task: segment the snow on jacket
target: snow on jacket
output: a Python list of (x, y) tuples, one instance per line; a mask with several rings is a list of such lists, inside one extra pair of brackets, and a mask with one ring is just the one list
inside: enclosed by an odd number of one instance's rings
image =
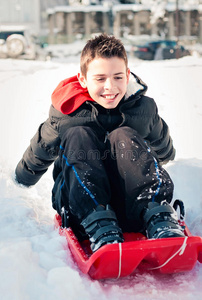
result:
[(120, 102), (116, 108), (109, 110), (102, 107), (93, 100), (88, 93), (87, 89), (83, 89), (77, 80), (76, 76), (66, 79), (59, 84), (52, 94), (52, 103), (49, 113), (49, 118), (43, 123), (39, 127), (30, 144), (16, 168), (16, 178), (19, 183), (28, 186), (35, 184), (47, 170), (50, 165), (55, 161), (58, 156), (61, 139), (68, 128), (76, 126), (88, 126), (94, 129), (98, 135), (100, 139), (105, 139), (107, 133), (118, 127), (125, 126), (131, 127), (147, 141), (161, 164), (166, 163), (170, 160), (174, 159), (175, 153), (167, 124), (158, 114), (158, 110), (156, 104), (152, 98), (145, 96), (147, 87), (136, 74), (131, 73), (126, 95)]

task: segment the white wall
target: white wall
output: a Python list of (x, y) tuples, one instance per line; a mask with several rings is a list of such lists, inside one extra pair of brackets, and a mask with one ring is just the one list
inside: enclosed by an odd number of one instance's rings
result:
[(17, 24), (29, 26), (31, 30), (35, 33), (38, 33), (40, 28), (40, 0), (0, 0), (0, 24), (3, 25)]

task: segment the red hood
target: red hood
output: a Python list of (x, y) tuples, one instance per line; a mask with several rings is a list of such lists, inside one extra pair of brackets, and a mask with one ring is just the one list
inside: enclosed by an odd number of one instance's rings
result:
[(73, 77), (61, 81), (52, 94), (52, 98), (51, 96), (53, 106), (59, 111), (63, 113), (64, 114), (69, 114), (76, 110), (82, 104), (86, 101), (94, 101), (90, 96), (88, 92), (87, 88), (82, 88), (77, 78), (77, 76), (73, 76)]

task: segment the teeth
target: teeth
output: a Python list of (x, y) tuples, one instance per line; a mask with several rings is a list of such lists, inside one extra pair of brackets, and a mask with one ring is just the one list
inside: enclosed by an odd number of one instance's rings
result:
[(115, 95), (108, 95), (104, 96), (106, 99), (114, 99), (115, 97)]

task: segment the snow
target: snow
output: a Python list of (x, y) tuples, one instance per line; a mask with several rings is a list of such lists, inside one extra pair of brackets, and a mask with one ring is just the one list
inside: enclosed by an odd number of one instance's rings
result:
[[(93, 300), (98, 298), (102, 300), (163, 299), (201, 299), (202, 293), (202, 266), (198, 262), (192, 271), (180, 274), (165, 275), (137, 274), (133, 277), (114, 280), (94, 281), (80, 272), (74, 262), (66, 244), (65, 238), (60, 236), (54, 228), (53, 222), (54, 212), (51, 206), (52, 166), (37, 185), (31, 188), (24, 188), (15, 184), (13, 180), (15, 166), (20, 159), (40, 123), (48, 117), (51, 93), (61, 80), (78, 72), (79, 68), (79, 57), (67, 59), (61, 63), (50, 61), (46, 62), (11, 60), (0, 60), (0, 80), (1, 102), (0, 118), (1, 122), (0, 173), (0, 200), (1, 204), (0, 217), (0, 288), (1, 298), (5, 300), (41, 300), (48, 299)], [(159, 108), (159, 112), (169, 125), (177, 152), (176, 160), (165, 167), (175, 182), (175, 198), (183, 199), (186, 207), (186, 221), (193, 234), (202, 236), (202, 141), (201, 137), (202, 119), (202, 88), (201, 84), (202, 58), (196, 57), (186, 57), (179, 60), (146, 62), (130, 59), (130, 68), (142, 78), (149, 86), (148, 95), (155, 98)]]

